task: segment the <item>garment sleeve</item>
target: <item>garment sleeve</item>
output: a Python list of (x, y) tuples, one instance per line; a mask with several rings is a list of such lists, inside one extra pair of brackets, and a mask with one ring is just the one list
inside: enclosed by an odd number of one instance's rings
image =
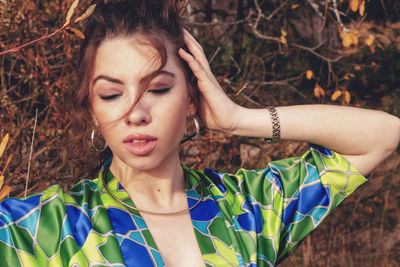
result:
[(0, 256), (2, 264), (6, 266), (46, 266), (46, 264), (55, 264), (59, 257), (54, 257), (50, 260), (48, 255), (56, 254), (59, 248), (59, 242), (61, 234), (61, 227), (64, 219), (65, 211), (64, 203), (62, 197), (62, 192), (59, 186), (53, 186), (42, 193), (21, 199), (10, 198), (5, 200), (0, 203)]
[(310, 149), (301, 156), (270, 162), (266, 169), (253, 171), (239, 170), (236, 176), (239, 180), (239, 185), (252, 207), (256, 203), (261, 212), (257, 223), (261, 228), (257, 238), (257, 247), (258, 255), (265, 255), (276, 263), (280, 262), (295, 250), (296, 246), (312, 231), (349, 195), (367, 180), (356, 168), (341, 155), (328, 149), (314, 145), (310, 145)]
[(281, 181), (281, 193), (283, 198), (281, 202), (282, 230), (280, 234), (280, 242), (277, 261), (279, 262), (284, 259), (287, 255), (293, 252), (297, 244), (300, 242), (312, 231), (348, 196), (367, 180), (356, 168), (341, 155), (328, 149), (318, 146), (312, 145), (308, 151), (298, 159), (278, 161), (270, 163), (270, 175), (275, 177)]

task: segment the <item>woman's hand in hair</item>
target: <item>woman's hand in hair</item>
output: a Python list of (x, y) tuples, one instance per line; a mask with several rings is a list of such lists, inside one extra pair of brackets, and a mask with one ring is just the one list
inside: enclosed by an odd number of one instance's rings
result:
[(200, 96), (197, 113), (208, 128), (230, 132), (234, 132), (237, 127), (238, 117), (242, 107), (233, 102), (225, 93), (217, 81), (210, 68), (209, 64), (202, 47), (194, 38), (190, 33), (185, 30), (184, 32), (185, 44), (189, 51), (187, 52), (181, 48), (179, 52), (180, 57), (187, 62), (197, 80), (197, 85), (200, 92)]

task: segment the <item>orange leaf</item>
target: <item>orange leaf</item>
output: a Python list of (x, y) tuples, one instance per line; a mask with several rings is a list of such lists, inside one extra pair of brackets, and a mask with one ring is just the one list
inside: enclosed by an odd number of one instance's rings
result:
[(285, 44), (286, 45), (287, 44), (287, 40), (285, 36), (281, 35), (283, 36), (280, 36), (280, 39), (281, 43)]
[(356, 34), (351, 34), (350, 37), (351, 37), (351, 41), (353, 45), (357, 45), (358, 43), (358, 38)]
[(313, 76), (313, 72), (311, 70), (307, 70), (306, 73), (306, 77), (308, 80), (312, 79)]
[(69, 27), (70, 30), (80, 38), (83, 39), (85, 39), (85, 36), (80, 30), (73, 27)]
[(341, 96), (342, 92), (343, 91), (337, 90), (332, 94), (331, 99), (333, 101), (337, 100), (340, 96)]
[(349, 92), (346, 90), (344, 92), (344, 96), (345, 104), (349, 104), (351, 100), (351, 96)]
[(318, 85), (320, 84), (316, 83), (314, 90), (314, 96), (317, 98), (321, 97), (319, 96), (324, 96), (325, 94), (325, 93), (322, 87)]
[(76, 19), (74, 21), (75, 23), (85, 19), (90, 16), (95, 9), (96, 5), (97, 4), (92, 4), (85, 12), (85, 13), (80, 16)]
[(319, 99), (320, 95), (319, 89), (317, 84), (314, 89), (314, 95), (317, 99), (318, 97)]
[(350, 5), (350, 9), (354, 12), (356, 12), (358, 10), (359, 6), (359, 1), (357, 0), (350, 0), (350, 4), (348, 5)]
[(4, 137), (0, 145), (0, 157), (2, 156), (4, 152), (9, 139), (9, 134), (7, 133)]
[(363, 0), (361, 3), (360, 7), (359, 8), (359, 13), (362, 17), (364, 15), (365, 11), (365, 0)]
[(69, 24), (74, 12), (76, 7), (78, 6), (79, 2), (79, 0), (75, 0), (72, 4), (70, 8), (67, 13), (65, 25), (64, 23), (64, 27), (65, 26)]
[(295, 9), (299, 7), (301, 5), (299, 4), (293, 4), (291, 7), (291, 9)]
[(0, 201), (4, 199), (4, 198), (8, 196), (12, 189), (13, 188), (7, 185), (6, 184), (0, 192)]
[(342, 42), (343, 46), (347, 48), (351, 46), (352, 42), (351, 33), (349, 32), (345, 32), (343, 37), (343, 41)]
[(287, 37), (287, 31), (283, 29), (281, 29), (281, 34), (280, 39), (281, 43), (284, 43), (282, 44), (287, 45), (287, 40), (286, 35)]
[(365, 41), (365, 44), (369, 46), (373, 46), (372, 45), (374, 41), (374, 37), (371, 33)]

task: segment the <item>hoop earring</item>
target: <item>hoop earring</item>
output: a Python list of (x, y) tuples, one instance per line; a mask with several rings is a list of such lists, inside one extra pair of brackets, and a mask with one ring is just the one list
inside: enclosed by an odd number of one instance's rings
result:
[(105, 141), (104, 147), (100, 150), (95, 146), (94, 141), (95, 133), (95, 129), (93, 129), (91, 133), (91, 145), (94, 151), (97, 152), (101, 152), (105, 151), (108, 146), (106, 142)]
[(199, 120), (195, 117), (197, 116), (190, 116), (190, 117), (193, 121), (195, 129), (196, 129), (196, 133), (190, 137), (192, 138), (191, 139), (195, 141), (199, 139), (200, 137), (200, 125)]
[(198, 140), (200, 136), (200, 124), (198, 120), (195, 116), (191, 116), (191, 117), (193, 120), (195, 127), (195, 134), (192, 138), (194, 139), (192, 140)]
[[(195, 133), (191, 134), (190, 134), (184, 139), (180, 142), (182, 144), (190, 140), (192, 140), (194, 141), (199, 139), (201, 130), (199, 120), (194, 116), (190, 116), (191, 119), (192, 117), (195, 127)], [(186, 134), (188, 134), (187, 132)], [(185, 131), (186, 133), (186, 130)]]

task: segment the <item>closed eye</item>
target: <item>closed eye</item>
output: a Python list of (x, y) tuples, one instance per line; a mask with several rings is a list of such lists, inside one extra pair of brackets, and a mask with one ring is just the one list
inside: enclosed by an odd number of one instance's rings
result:
[(121, 96), (121, 94), (115, 94), (113, 95), (99, 95), (99, 97), (103, 100), (111, 100)]
[(148, 90), (148, 92), (156, 94), (162, 94), (167, 92), (172, 88), (170, 87), (166, 88), (154, 89)]

